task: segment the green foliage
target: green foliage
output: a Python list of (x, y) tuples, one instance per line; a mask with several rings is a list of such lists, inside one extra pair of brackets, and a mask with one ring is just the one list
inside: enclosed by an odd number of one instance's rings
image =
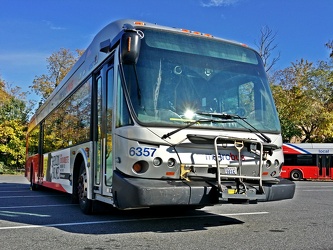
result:
[(5, 90), (5, 83), (0, 77), (0, 102), (4, 100), (8, 97), (8, 94)]
[(1, 166), (0, 171), (5, 173), (14, 171), (17, 169), (21, 169), (25, 161), (25, 141), (29, 112), (31, 109), (31, 103), (26, 101), (25, 98), (26, 93), (22, 93), (19, 88), (9, 88), (7, 83), (1, 80), (2, 83), (0, 87), (2, 95), (0, 97), (0, 158)]
[(12, 96), (3, 101), (0, 105), (1, 109), (0, 110), (0, 122), (3, 122), (9, 119), (12, 120), (19, 120), (25, 123), (28, 121), (28, 116), (29, 112), (28, 110), (25, 102)]
[[(18, 87), (14, 88), (10, 88), (6, 82), (0, 78), (0, 164), (0, 172), (7, 172), (22, 168), (24, 165), (26, 156), (26, 151), (25, 147), (26, 143), (26, 137), (27, 125), (30, 113), (34, 105), (34, 102), (26, 100), (26, 93), (22, 93)], [(83, 50), (76, 50), (76, 54), (66, 49), (60, 49), (59, 51), (52, 54), (47, 60), (47, 69), (49, 70), (49, 74), (45, 74), (40, 76), (36, 76), (31, 87), (34, 92), (42, 97), (42, 101), (45, 101), (54, 89), (61, 81), (69, 71), (79, 57), (83, 54)], [(37, 138), (32, 138), (36, 141), (31, 141), (29, 142), (36, 146), (31, 148), (36, 152), (37, 144)], [(45, 139), (57, 143), (56, 138), (48, 138), (46, 135)]]
[[(14, 88), (9, 88), (7, 83), (0, 78), (0, 163), (1, 161), (0, 172), (21, 168), (24, 164), (25, 160), (26, 131), (30, 112), (35, 104), (31, 101), (26, 101), (26, 93), (22, 93), (18, 87)], [(61, 81), (69, 71), (79, 57), (83, 54), (83, 50), (76, 50), (76, 54), (66, 49), (60, 49), (59, 51), (52, 54), (47, 60), (47, 68), (50, 73), (46, 75), (36, 76), (31, 87), (36, 94), (41, 96), (43, 101), (49, 96), (54, 89)], [(49, 138), (46, 136), (45, 140), (49, 139), (55, 143), (54, 138)]]
[(33, 81), (33, 85), (29, 87), (38, 95), (42, 97), (42, 102), (45, 101), (55, 88), (59, 85), (61, 81), (67, 74), (78, 59), (83, 53), (84, 51), (80, 50), (76, 50), (76, 55), (68, 49), (61, 48), (58, 52), (54, 52), (51, 56), (47, 58), (47, 63), (48, 74), (44, 74), (40, 76), (36, 76)]
[(316, 65), (303, 59), (292, 64), (292, 66), (276, 72), (272, 79), (272, 90), (276, 105), (278, 110), (282, 128), (282, 133), (284, 141), (289, 141), (293, 138), (306, 142), (332, 142), (333, 134), (333, 66), (327, 62), (320, 62)]
[(0, 124), (0, 162), (3, 162), (6, 167), (13, 168), (20, 168), (24, 165), (25, 159), (25, 142), (26, 124), (22, 124), (21, 120), (9, 120), (4, 122)]

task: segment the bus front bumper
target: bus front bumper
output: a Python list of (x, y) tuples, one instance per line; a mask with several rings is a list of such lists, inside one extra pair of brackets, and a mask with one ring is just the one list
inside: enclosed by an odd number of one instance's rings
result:
[[(116, 206), (121, 209), (146, 207), (161, 206), (197, 206), (199, 207), (208, 206), (220, 203), (222, 201), (228, 201), (218, 190), (216, 186), (204, 181), (193, 181), (191, 182), (179, 180), (161, 180), (134, 178), (122, 175), (121, 173), (115, 171), (113, 177), (113, 195)], [(292, 181), (281, 179), (279, 183), (275, 184), (270, 184), (264, 185), (264, 194), (259, 194), (255, 196), (251, 196), (251, 200), (264, 201), (272, 201), (288, 199), (292, 199), (295, 192), (295, 185)], [(243, 200), (247, 200), (245, 196)], [(229, 200), (232, 200), (232, 195)]]

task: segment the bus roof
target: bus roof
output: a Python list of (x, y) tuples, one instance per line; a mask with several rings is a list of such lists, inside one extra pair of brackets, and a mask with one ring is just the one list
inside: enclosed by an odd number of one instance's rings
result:
[(333, 154), (333, 143), (300, 143), (298, 144), (287, 143), (283, 144), (283, 152), (286, 154)]
[(28, 128), (28, 132), (30, 131), (38, 124), (55, 108), (63, 101), (64, 101), (69, 94), (78, 87), (79, 84), (89, 76), (96, 67), (102, 63), (107, 58), (109, 54), (104, 52), (101, 46), (109, 43), (110, 48), (114, 45), (118, 43), (120, 38), (119, 34), (124, 30), (127, 25), (135, 29), (142, 27), (145, 27), (182, 33), (188, 33), (189, 35), (200, 36), (210, 38), (245, 47), (247, 47), (246, 45), (233, 41), (214, 37), (208, 34), (179, 28), (174, 28), (140, 21), (129, 19), (122, 19), (111, 23), (106, 26), (96, 35), (91, 43), (69, 72), (46, 100), (31, 118)]

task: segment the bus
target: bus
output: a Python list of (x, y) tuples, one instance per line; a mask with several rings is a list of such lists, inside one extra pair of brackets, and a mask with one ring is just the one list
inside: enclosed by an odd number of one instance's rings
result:
[(305, 179), (329, 180), (333, 179), (333, 143), (303, 143), (297, 144), (287, 143), (283, 145), (283, 149), (285, 161), (281, 172), (281, 177), (289, 179), (296, 181)]
[(178, 28), (173, 28), (135, 20), (125, 19), (112, 22), (100, 31), (67, 75), (32, 117), (28, 127), (27, 144), (26, 176), (31, 184), (31, 190), (41, 186), (58, 190), (71, 194), (73, 202), (77, 202), (84, 213), (92, 213), (95, 201), (108, 203), (119, 209), (127, 209), (166, 206), (196, 208), (228, 202), (250, 202), (292, 199), (296, 188), (293, 182), (279, 177), (283, 162), (282, 141), (280, 124), (261, 58), (257, 52), (243, 44), (218, 38), (205, 33)]

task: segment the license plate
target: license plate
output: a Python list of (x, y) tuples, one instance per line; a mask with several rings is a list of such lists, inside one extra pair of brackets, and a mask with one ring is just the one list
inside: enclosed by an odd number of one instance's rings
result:
[(228, 175), (237, 175), (237, 167), (226, 167), (225, 170), (225, 174)]

